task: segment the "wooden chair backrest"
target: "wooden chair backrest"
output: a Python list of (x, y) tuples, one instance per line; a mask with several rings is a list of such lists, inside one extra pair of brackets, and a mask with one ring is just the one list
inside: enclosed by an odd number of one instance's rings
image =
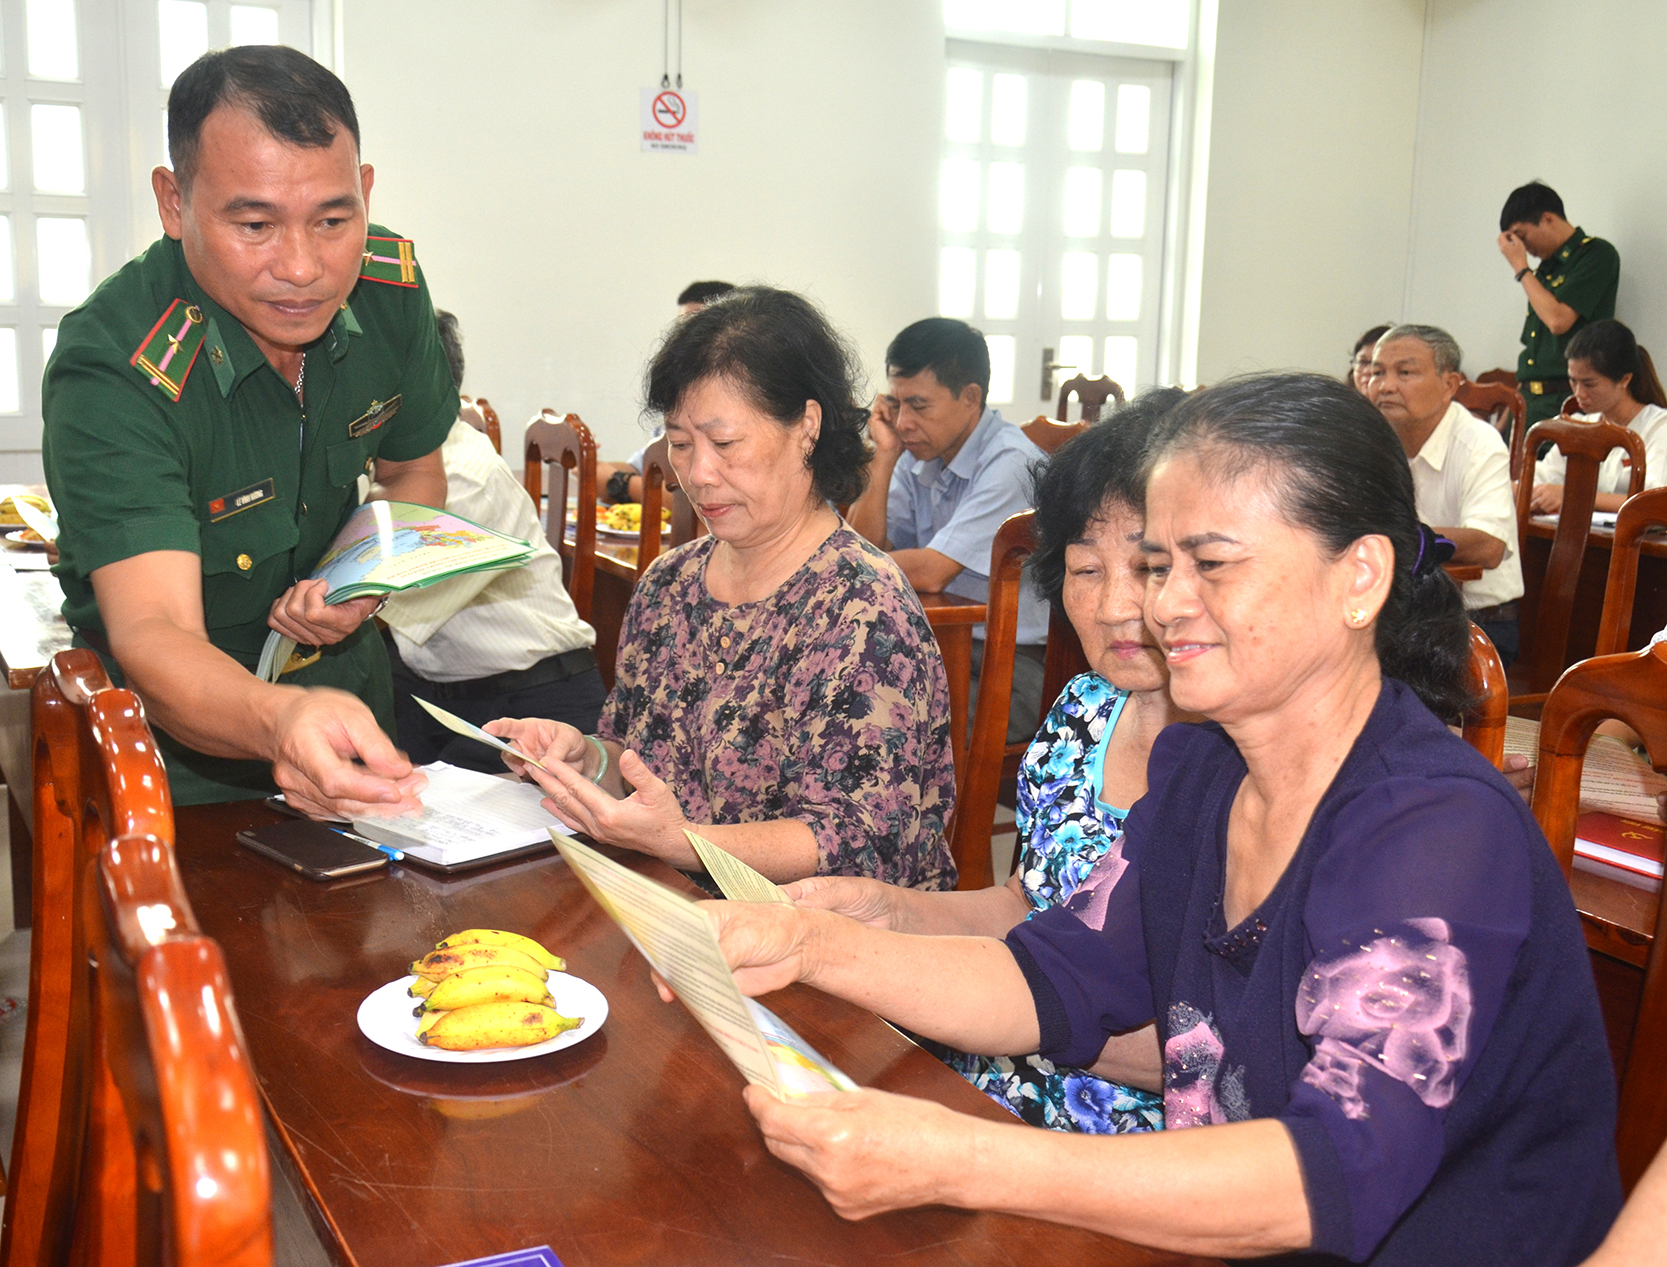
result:
[(1502, 368), (1495, 368), (1478, 375), (1474, 381), (1479, 384), (1498, 383), (1515, 389), (1518, 380), (1514, 371)]
[(1046, 454), (1051, 455), (1091, 424), (1087, 422), (1068, 423), (1051, 420), (1044, 416), (1038, 416), (1031, 422), (1023, 425), (1022, 432)]
[(98, 893), (90, 894), (97, 1021), (110, 1074), (120, 1093), (120, 1124), (130, 1133), (120, 1140), (106, 1138), (96, 1117), (82, 1189), (108, 1187), (109, 1161), (100, 1161), (99, 1150), (125, 1144), (131, 1155), (121, 1160), (137, 1178), (137, 1201), (129, 1190), (140, 1264), (169, 1262), (170, 1267), (270, 1267), (272, 1252), (269, 1168), (260, 1103), (219, 945), (197, 931), (169, 843), (152, 836), (127, 836), (108, 842), (98, 859)]
[[(1597, 724), (1613, 717), (1632, 727), (1644, 741), (1651, 763), (1659, 771), (1667, 771), (1667, 644), (1634, 652), (1596, 657), (1570, 667), (1550, 691), (1541, 714), (1539, 759), (1532, 809), (1566, 877), (1572, 875), (1576, 819), (1580, 812), (1580, 783), (1584, 756)], [(1628, 1058), (1621, 1077), (1617, 1146), (1624, 1185), (1631, 1189), (1667, 1136), (1667, 950), (1667, 901), (1661, 901), (1646, 969), (1644, 986)]]
[(1123, 387), (1108, 376), (1092, 380), (1081, 373), (1061, 384), (1058, 395), (1056, 419), (1064, 423), (1068, 418), (1068, 401), (1073, 394), (1080, 401), (1082, 421), (1091, 423), (1098, 420), (1101, 408), (1107, 399), (1114, 399), (1119, 408), (1126, 402)]
[(1601, 656), (1625, 651), (1629, 642), (1642, 537), (1653, 528), (1667, 527), (1667, 486), (1633, 494), (1623, 504), (1617, 515), (1601, 618), (1594, 654)]
[[(1643, 445), (1637, 433), (1608, 423), (1586, 423), (1559, 419), (1539, 422), (1527, 431), (1526, 453), (1536, 453), (1541, 442), (1554, 442), (1566, 458), (1563, 499), (1533, 626), (1522, 630), (1527, 692), (1547, 692), (1567, 664), (1567, 645), (1576, 588), (1590, 530), (1600, 464), (1614, 447), (1625, 447), (1632, 458), (1631, 493), (1640, 492), (1643, 476)], [(1517, 483), (1518, 557), (1524, 558), (1529, 525), (1533, 475), (1532, 461), (1525, 457), (1524, 471)]]
[(1510, 473), (1513, 480), (1517, 479), (1522, 469), (1526, 427), (1526, 408), (1524, 400), (1514, 386), (1498, 383), (1464, 382), (1455, 393), (1454, 398), (1460, 405), (1498, 430), (1510, 450), (1511, 458)]
[(1503, 766), (1505, 735), (1509, 699), (1504, 666), (1490, 638), (1480, 627), (1472, 623), (1470, 627), (1470, 654), (1466, 677), (1466, 686), (1474, 701), (1462, 720), (1463, 738), (1499, 769)]
[(487, 435), (495, 450), (502, 454), (502, 437), (500, 420), (495, 410), (485, 398), (474, 398), (462, 397), (466, 404), (472, 404), (473, 410), (466, 409), (463, 414), (470, 423)]
[[(667, 438), (662, 434), (644, 450), (642, 520), (639, 532), (637, 575), (639, 579), (665, 546), (677, 547), (705, 534), (705, 527), (694, 513), (692, 504), (680, 488), (669, 460)], [(671, 520), (668, 534), (658, 531), (667, 491), (670, 495)]]
[[(545, 517), (547, 542), (563, 557), (566, 586), (581, 620), (590, 621), (594, 588), (596, 525), (596, 444), (589, 429), (575, 413), (559, 418), (548, 408), (526, 428), (524, 483), (537, 508), (542, 500), (543, 472), (547, 464), (551, 468), (550, 493)], [(569, 565), (564, 548), (570, 478), (578, 506), (575, 530), (575, 548)]]

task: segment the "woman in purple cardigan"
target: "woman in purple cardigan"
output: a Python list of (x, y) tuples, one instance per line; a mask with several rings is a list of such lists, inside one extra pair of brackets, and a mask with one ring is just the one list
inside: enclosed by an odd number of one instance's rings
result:
[[(926, 1203), (1030, 1214), (1181, 1252), (1392, 1264), (1577, 1263), (1598, 1244), (1618, 1208), (1612, 1072), (1584, 943), (1568, 890), (1535, 824), (1506, 780), (1443, 724), (1463, 709), (1467, 624), (1458, 594), (1440, 567), (1451, 547), (1418, 522), (1406, 456), (1380, 415), (1343, 384), (1294, 375), (1237, 380), (1191, 397), (1158, 427), (1147, 452), (1147, 620), (1168, 658), (1174, 703), (1210, 720), (1165, 730), (1151, 752), (1147, 795), (1130, 810), (1123, 837), (1070, 899), (996, 939), (903, 936), (820, 911), (723, 903), (713, 908), (742, 989), (759, 994), (802, 979), (963, 1051), (1040, 1055), (1138, 1085), (1162, 1078), (1166, 1132), (1094, 1139), (972, 1119), (921, 1101), (869, 1091), (782, 1103), (749, 1087), (747, 1099), (774, 1153), (802, 1167), (848, 1217)], [(1152, 1022), (1158, 1039), (1144, 1057), (1107, 1039)]]

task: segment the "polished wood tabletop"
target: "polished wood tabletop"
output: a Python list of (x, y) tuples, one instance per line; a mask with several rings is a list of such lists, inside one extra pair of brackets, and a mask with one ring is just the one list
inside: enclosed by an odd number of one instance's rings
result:
[(28, 688), (53, 654), (71, 646), (71, 633), (61, 613), (63, 594), (56, 578), (47, 571), (15, 571), (9, 567), (0, 567), (0, 668), (10, 689)]
[[(199, 924), (223, 946), (256, 1077), (294, 1175), (317, 1202), (328, 1248), (344, 1263), (421, 1267), (548, 1243), (567, 1266), (785, 1263), (1019, 1266), (1198, 1262), (1023, 1218), (938, 1209), (900, 1212), (856, 1223), (841, 1220), (804, 1176), (770, 1156), (742, 1103), (742, 1078), (682, 1007), (658, 1002), (645, 963), (554, 853), (450, 878), (397, 863), (382, 873), (325, 884), (311, 882), (233, 843), (236, 831), (277, 818), (260, 801), (177, 810), (178, 858)], [(493, 1065), (439, 1064), (387, 1052), (361, 1035), (354, 1020), (360, 1001), (447, 933), (471, 926), (501, 927), (537, 937), (609, 998), (610, 1014), (602, 1031), (569, 1050)], [(1005, 1112), (872, 1015), (801, 986), (770, 997), (770, 1006), (861, 1084), (936, 1100), (962, 1112), (1004, 1121)], [(694, 894), (686, 880), (653, 859), (621, 853), (634, 867)]]

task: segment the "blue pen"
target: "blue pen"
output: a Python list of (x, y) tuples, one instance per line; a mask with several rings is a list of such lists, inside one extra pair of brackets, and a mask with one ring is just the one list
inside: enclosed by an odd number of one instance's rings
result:
[(391, 847), (373, 842), (366, 842), (379, 851), (383, 853), (391, 860), (396, 862), (404, 860), (404, 852)]

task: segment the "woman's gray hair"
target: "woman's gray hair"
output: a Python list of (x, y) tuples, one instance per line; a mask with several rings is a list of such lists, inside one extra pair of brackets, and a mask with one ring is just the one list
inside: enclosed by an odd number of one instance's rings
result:
[(1459, 372), (1462, 361), (1462, 350), (1453, 337), (1443, 329), (1433, 326), (1417, 324), (1398, 324), (1386, 331), (1378, 341), (1378, 346), (1391, 341), (1407, 338), (1414, 339), (1426, 345), (1432, 353), (1437, 373)]

